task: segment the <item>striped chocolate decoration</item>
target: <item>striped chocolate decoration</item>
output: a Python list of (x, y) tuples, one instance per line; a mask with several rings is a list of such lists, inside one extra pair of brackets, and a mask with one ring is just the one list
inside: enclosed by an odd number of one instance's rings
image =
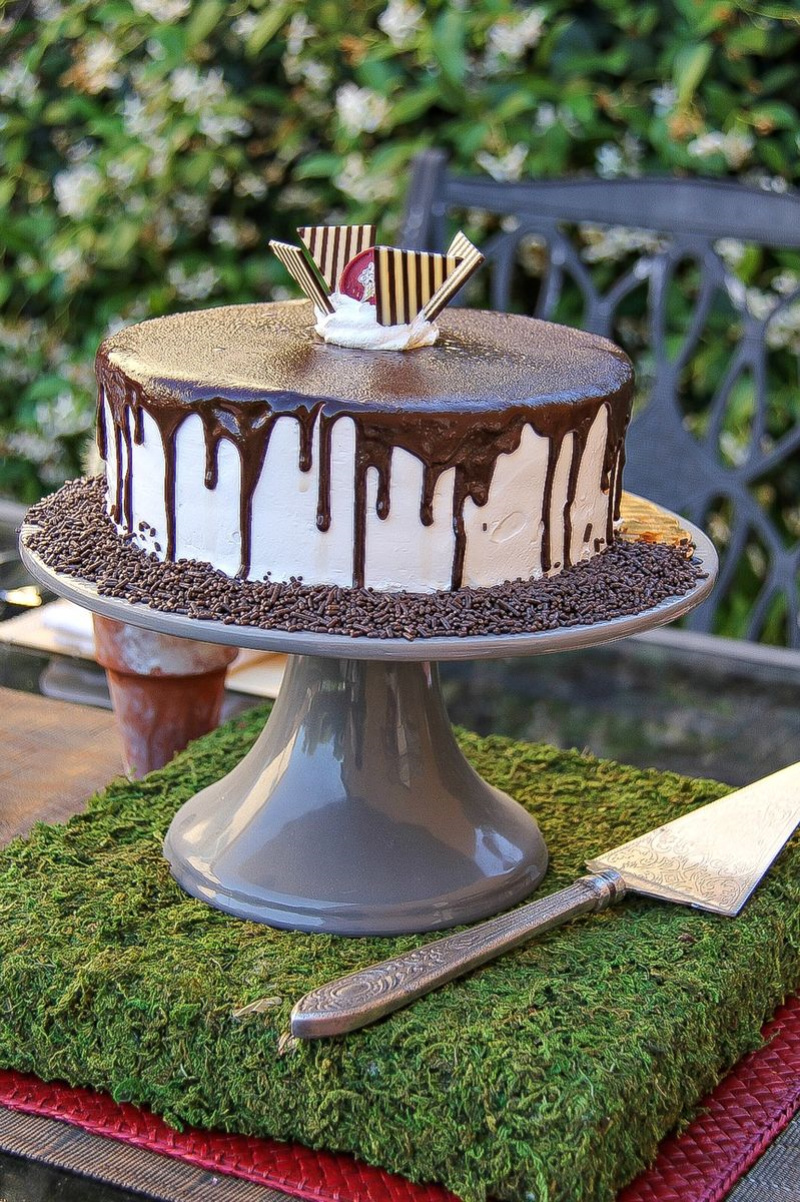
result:
[(330, 291), (336, 291), (341, 274), (347, 264), (358, 254), (374, 245), (375, 237), (375, 225), (337, 226), (324, 226), (319, 226), (298, 228), (298, 233)]
[(426, 320), (431, 321), (437, 316), (484, 261), (484, 256), (460, 231), (453, 240), (448, 251), (448, 255), (458, 255), (458, 263), (456, 269), (448, 276), (439, 289), (424, 305), (423, 314)]
[(334, 307), (306, 261), (302, 251), (296, 246), (273, 240), (268, 244), (307, 297), (318, 308), (327, 313), (334, 313)]
[(453, 256), (424, 252), (416, 252), (381, 246), (375, 248), (375, 291), (378, 323), (385, 326), (408, 324), (421, 312), (430, 299), (436, 295), (451, 275), (457, 270), (460, 261)]
[(477, 250), (474, 246), (462, 231), (459, 231), (452, 240), (447, 250), (446, 254), (461, 258), (468, 257)]

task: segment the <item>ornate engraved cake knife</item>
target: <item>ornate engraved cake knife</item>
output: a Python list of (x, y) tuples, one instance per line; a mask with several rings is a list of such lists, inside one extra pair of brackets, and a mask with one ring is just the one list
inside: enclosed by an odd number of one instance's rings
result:
[(598, 856), (586, 864), (593, 874), (554, 894), (398, 956), (347, 975), (307, 994), (292, 1008), (291, 1034), (306, 1039), (345, 1033), (367, 1025), (508, 950), (579, 915), (608, 908), (630, 892), (687, 905), (731, 917), (738, 914), (800, 821), (800, 762)]

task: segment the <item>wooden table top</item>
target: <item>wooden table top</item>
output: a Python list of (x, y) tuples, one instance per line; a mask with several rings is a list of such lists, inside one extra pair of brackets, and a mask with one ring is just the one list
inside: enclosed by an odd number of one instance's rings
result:
[(88, 798), (123, 772), (121, 747), (113, 714), (109, 711), (57, 701), (5, 688), (0, 689), (0, 844), (28, 831), (35, 821), (61, 822), (84, 809)]

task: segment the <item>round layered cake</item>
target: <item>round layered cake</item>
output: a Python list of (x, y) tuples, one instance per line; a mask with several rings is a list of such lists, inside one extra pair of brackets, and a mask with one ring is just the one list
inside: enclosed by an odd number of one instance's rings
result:
[(630, 414), (634, 372), (626, 355), (606, 339), (520, 316), (470, 310), (446, 310), (439, 318), (437, 343), (409, 352), (353, 350), (323, 342), (315, 332), (313, 306), (303, 301), (226, 307), (155, 319), (122, 330), (102, 343), (97, 357), (99, 446), (106, 463), (108, 512), (122, 535), (165, 560), (202, 560), (232, 577), (426, 593), (546, 576), (603, 551), (612, 541), (621, 492), (625, 434)]

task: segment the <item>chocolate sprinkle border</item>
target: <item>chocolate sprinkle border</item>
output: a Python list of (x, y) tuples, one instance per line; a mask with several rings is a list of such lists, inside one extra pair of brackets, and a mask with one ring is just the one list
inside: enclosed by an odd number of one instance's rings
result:
[(288, 583), (234, 579), (200, 560), (165, 562), (133, 545), (132, 536), (120, 536), (105, 509), (105, 477), (75, 480), (33, 506), (26, 515), (27, 546), (52, 570), (94, 585), (100, 595), (145, 604), (158, 611), (267, 630), (388, 639), (401, 639), (526, 634), (607, 621), (644, 612), (669, 599), (687, 594), (708, 573), (683, 549), (664, 544), (618, 540), (608, 549), (553, 576), (535, 580), (518, 580), (487, 588), (469, 588), (425, 594), (320, 585), (309, 586), (294, 578)]

